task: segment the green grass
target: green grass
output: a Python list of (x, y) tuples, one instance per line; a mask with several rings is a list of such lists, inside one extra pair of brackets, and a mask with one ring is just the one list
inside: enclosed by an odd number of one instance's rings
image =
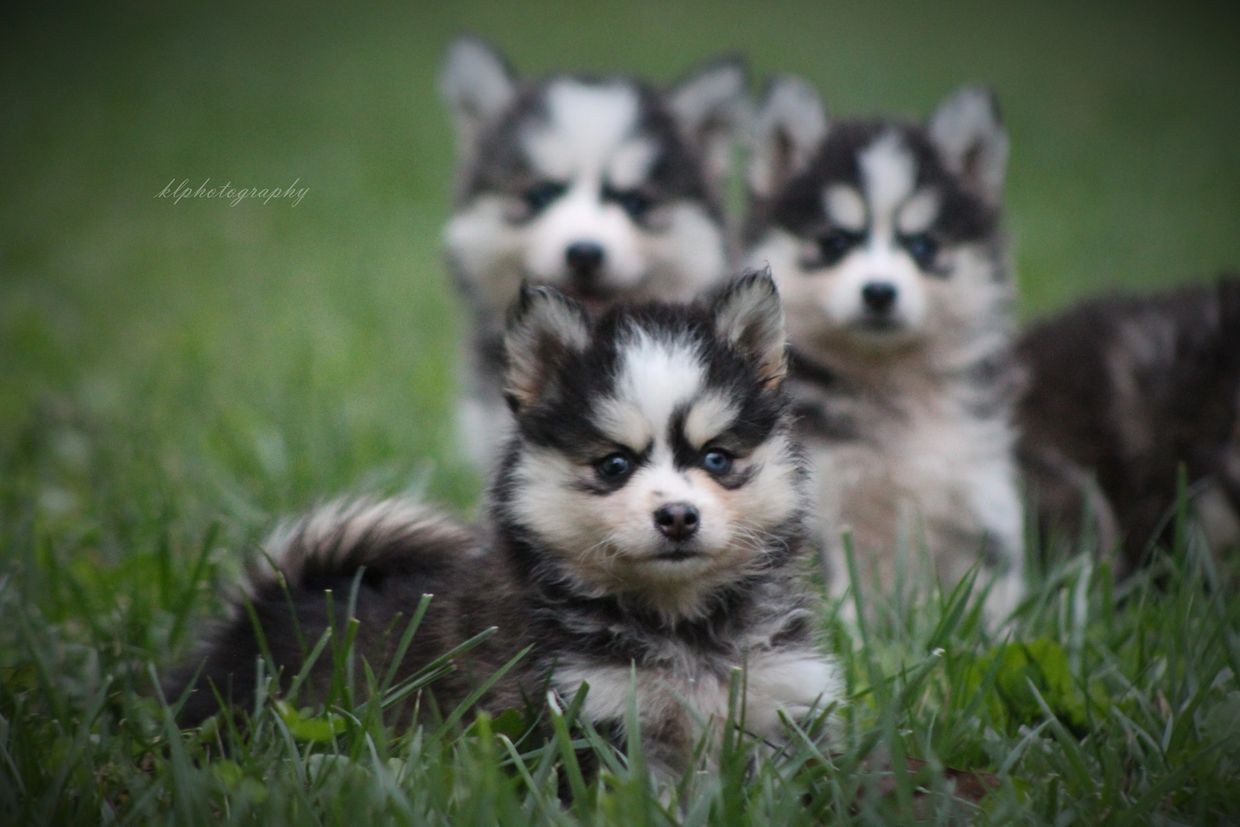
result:
[[(1149, 289), (1240, 264), (1240, 162), (1234, 22), (1223, 12), (1057, 4), (1024, 7), (830, 4), (664, 6), (643, 1), (596, 12), (546, 3), (387, 9), (339, 19), (326, 8), (27, 12), (9, 19), (0, 39), (0, 653), (0, 808), (9, 823), (363, 823), (667, 823), (641, 772), (638, 744), (618, 754), (567, 719), (539, 721), (540, 738), (509, 717), (405, 733), (381, 726), (356, 698), (340, 697), (330, 719), (261, 706), (252, 734), (175, 732), (150, 680), (184, 653), (276, 518), (343, 491), (421, 491), (469, 514), (481, 485), (453, 453), (451, 414), (457, 320), (437, 249), (452, 179), (450, 133), (433, 94), (433, 72), (447, 37), (466, 27), (499, 40), (524, 70), (632, 68), (666, 81), (691, 62), (723, 49), (746, 52), (757, 72), (797, 71), (813, 79), (839, 114), (886, 110), (923, 113), (957, 83), (983, 79), (997, 86), (1014, 142), (1009, 204), (1026, 317), (1107, 287)], [(1140, 580), (1114, 592), (1105, 575), (1074, 563), (1046, 575), (1004, 639), (989, 639), (971, 616), (927, 593), (881, 600), (863, 636), (824, 616), (824, 634), (847, 668), (851, 698), (840, 752), (824, 756), (803, 744), (747, 773), (752, 743), (732, 744), (718, 773), (689, 780), (682, 817), (689, 823), (819, 823), (826, 819), (896, 822), (974, 812), (944, 796), (939, 766), (994, 773), (1000, 784), (979, 811), (989, 821), (1217, 823), (1240, 820), (1240, 613), (1204, 557), (1176, 548), (1162, 589)], [(155, 200), (168, 180), (210, 178), (243, 186), (282, 186), (298, 178), (310, 190), (301, 205)], [(603, 767), (602, 779), (563, 806), (557, 790), (575, 788), (573, 739)], [(874, 778), (885, 757), (928, 760), (925, 777)], [(917, 782), (939, 794), (913, 801)]]

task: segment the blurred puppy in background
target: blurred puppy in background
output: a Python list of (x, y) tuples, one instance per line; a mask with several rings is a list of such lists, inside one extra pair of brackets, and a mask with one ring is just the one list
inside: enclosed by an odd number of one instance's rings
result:
[(1031, 327), (1019, 340), (1018, 358), (1029, 370), (1030, 384), (1017, 409), (1022, 433), (1020, 453), (1043, 536), (1079, 547), (1082, 534), (1106, 548), (1118, 543), (1120, 574), (1133, 569), (1144, 560), (1152, 543), (1168, 543), (1175, 509), (1180, 465), (1185, 469), (1193, 528), (1214, 554), (1240, 544), (1240, 277), (1228, 276), (1212, 284), (1186, 287), (1151, 296), (1096, 298)]
[(802, 435), (812, 460), (829, 580), (836, 594), (848, 586), (840, 530), (851, 530), (861, 573), (875, 570), (880, 581), (889, 584), (898, 564), (898, 548), (927, 549), (942, 580), (955, 582), (978, 564), (988, 589), (986, 612), (994, 619), (1013, 609), (1023, 590), (1023, 512), (1013, 455), (1012, 405), (1017, 385), (1011, 358), (1013, 280), (999, 214), (1009, 145), (993, 96), (984, 88), (964, 88), (947, 99), (924, 124), (894, 119), (831, 121), (814, 89), (798, 78), (784, 77), (772, 81), (758, 109), (747, 177), (750, 212), (745, 234), (748, 264), (771, 266), (785, 303), (792, 356), (791, 375)]
[(594, 312), (618, 300), (686, 300), (727, 275), (728, 251), (720, 203), (722, 184), (728, 172), (735, 129), (745, 109), (746, 68), (738, 59), (724, 58), (704, 64), (664, 91), (632, 77), (558, 74), (535, 80), (520, 79), (501, 55), (480, 40), (467, 36), (450, 45), (439, 83), (458, 133), (457, 203), (444, 235), (448, 261), (470, 321), (459, 416), (465, 452), (481, 471), (489, 466), (506, 437), (511, 418), (501, 398), (503, 315), (523, 282), (556, 286)]

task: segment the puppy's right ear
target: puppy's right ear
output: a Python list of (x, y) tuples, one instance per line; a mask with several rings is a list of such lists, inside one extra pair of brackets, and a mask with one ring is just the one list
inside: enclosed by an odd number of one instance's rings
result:
[(809, 164), (828, 131), (828, 118), (820, 96), (808, 82), (796, 76), (778, 76), (769, 83), (753, 123), (751, 139), (751, 152), (747, 176), (750, 194), (759, 198), (769, 198)]
[(993, 205), (1001, 203), (1009, 151), (1009, 139), (1002, 122), (996, 97), (988, 87), (970, 86), (958, 90), (946, 99), (931, 116), (928, 125), (931, 138), (938, 148), (945, 163), (951, 171), (960, 176), (966, 187), (983, 200)]
[(711, 302), (716, 335), (739, 353), (754, 369), (760, 382), (771, 390), (781, 385), (787, 373), (786, 338), (784, 315), (780, 298), (769, 267), (748, 271), (716, 292)]
[(439, 82), (440, 93), (452, 111), (461, 156), (468, 158), (472, 156), (483, 133), (508, 107), (514, 99), (517, 91), (517, 80), (506, 59), (488, 43), (474, 36), (461, 36), (450, 44), (442, 67)]
[(552, 390), (556, 376), (574, 356), (586, 348), (589, 336), (589, 321), (584, 309), (574, 300), (551, 286), (522, 286), (519, 298), (510, 313), (504, 340), (506, 361), (504, 396), (510, 408), (516, 413), (536, 404)]

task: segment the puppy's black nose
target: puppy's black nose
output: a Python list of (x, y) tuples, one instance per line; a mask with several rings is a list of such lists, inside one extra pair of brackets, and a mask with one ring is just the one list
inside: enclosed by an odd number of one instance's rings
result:
[(868, 282), (861, 288), (862, 298), (867, 309), (875, 313), (884, 313), (890, 310), (895, 303), (898, 295), (897, 288), (888, 282)]
[(661, 507), (654, 512), (655, 525), (662, 534), (670, 539), (679, 541), (688, 539), (696, 533), (701, 519), (698, 510), (691, 504), (681, 502), (668, 504)]
[(576, 277), (588, 277), (594, 275), (601, 267), (605, 258), (605, 251), (600, 244), (589, 241), (578, 241), (569, 245), (565, 252), (566, 264)]

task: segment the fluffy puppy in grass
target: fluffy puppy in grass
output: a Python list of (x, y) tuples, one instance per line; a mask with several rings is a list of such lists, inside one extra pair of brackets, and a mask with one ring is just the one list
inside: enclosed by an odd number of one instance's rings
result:
[[(168, 691), (183, 701), (181, 721), (199, 723), (224, 703), (248, 708), (254, 703), (258, 662), (266, 661), (277, 695), (303, 672), (302, 699), (327, 701), (339, 679), (329, 657), (307, 665), (306, 653), (327, 629), (355, 635), (346, 668), (360, 687), (365, 664), (378, 676), (394, 670), (399, 683), (488, 629), (493, 634), (449, 660), (449, 671), (423, 690), (420, 709), (453, 709), (492, 675), (501, 674), (478, 703), (491, 712), (541, 702), (546, 691), (570, 699), (587, 686), (581, 714), (600, 729), (623, 737), (631, 691), (651, 768), (664, 777), (690, 768), (696, 743), (728, 720), (730, 681), (743, 669), (741, 724), (766, 739), (782, 735), (781, 714), (810, 720), (842, 699), (838, 668), (815, 647), (816, 605), (799, 586), (799, 566), (808, 550), (803, 456), (793, 438), (788, 402), (782, 391), (786, 368), (782, 309), (770, 275), (751, 273), (699, 304), (618, 306), (592, 321), (576, 301), (551, 288), (526, 288), (507, 325), (505, 392), (517, 425), (491, 487), (488, 519), (477, 530), (405, 501), (340, 503), (312, 513), (276, 534), (267, 547), (276, 570), (252, 579), (232, 618), (207, 639), (198, 661)], [(434, 594), (416, 635), (399, 663), (401, 630), (424, 594)]]

